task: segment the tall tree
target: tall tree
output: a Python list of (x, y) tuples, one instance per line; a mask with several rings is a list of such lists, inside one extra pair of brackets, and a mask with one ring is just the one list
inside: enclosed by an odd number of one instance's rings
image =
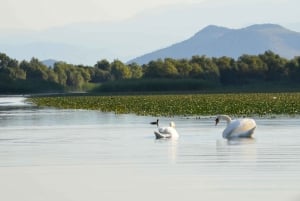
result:
[(142, 78), (143, 74), (143, 70), (141, 66), (140, 66), (136, 63), (132, 63), (128, 65), (129, 68), (131, 72), (131, 78), (135, 79), (139, 79)]
[(241, 76), (245, 79), (246, 78), (256, 79), (263, 80), (267, 70), (268, 69), (266, 64), (262, 61), (260, 57), (253, 55), (245, 55), (247, 54), (240, 56), (237, 62), (237, 63), (239, 70), (239, 76)]
[(14, 67), (18, 67), (18, 61), (14, 59), (12, 59), (5, 54), (4, 53), (0, 53), (0, 68)]
[(176, 64), (176, 66), (178, 73), (181, 78), (185, 78), (189, 77), (190, 73), (192, 70), (192, 66), (187, 59), (180, 59)]
[(267, 67), (266, 76), (266, 80), (273, 81), (279, 81), (287, 76), (287, 73), (285, 67), (287, 60), (283, 58), (282, 58), (277, 54), (276, 54), (271, 51), (267, 51), (263, 54), (259, 55), (259, 56), (264, 63), (265, 63)]
[(235, 84), (240, 83), (240, 78), (237, 74), (238, 71), (236, 63), (234, 59), (229, 57), (224, 56), (220, 58), (214, 58), (214, 61), (217, 66), (218, 66), (220, 73), (220, 80), (222, 84)]
[(193, 56), (191, 60), (191, 63), (194, 64), (198, 64), (203, 70), (201, 77), (203, 79), (207, 80), (218, 81), (219, 79), (220, 73), (218, 68), (211, 58), (207, 58), (206, 56)]
[(67, 76), (66, 72), (68, 68), (69, 67), (67, 63), (63, 62), (56, 62), (54, 65), (54, 71), (57, 75), (58, 79), (58, 83), (64, 86), (66, 86), (67, 80)]
[(288, 69), (289, 79), (293, 82), (300, 83), (300, 56), (298, 57), (296, 57), (289, 61), (286, 65)]
[(111, 64), (111, 73), (112, 75), (116, 80), (129, 79), (131, 78), (131, 72), (128, 67), (119, 60), (114, 60)]
[(23, 61), (20, 64), (20, 68), (24, 70), (26, 73), (26, 75), (27, 79), (36, 80), (47, 80), (48, 78), (48, 73), (47, 75), (48, 68), (37, 59), (35, 58), (33, 58), (29, 61), (31, 62)]
[(100, 60), (102, 61), (98, 61), (95, 65), (95, 67), (105, 71), (110, 71), (111, 70), (111, 66), (108, 60), (104, 59)]

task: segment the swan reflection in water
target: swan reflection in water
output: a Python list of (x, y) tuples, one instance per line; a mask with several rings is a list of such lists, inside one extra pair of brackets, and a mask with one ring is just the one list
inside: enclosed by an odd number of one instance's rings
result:
[(155, 120), (157, 121), (150, 122), (150, 124), (158, 126), (157, 127), (154, 131), (155, 138), (155, 142), (166, 143), (168, 143), (168, 157), (172, 162), (176, 162), (177, 156), (177, 146), (179, 135), (176, 129), (175, 128), (175, 124), (172, 120), (169, 124), (169, 126), (165, 126), (163, 127), (159, 126), (159, 119)]
[(256, 140), (254, 137), (250, 137), (248, 138), (231, 138), (227, 140), (227, 145), (246, 145), (253, 144), (257, 141)]
[(170, 138), (158, 138), (160, 139), (155, 139), (155, 143), (163, 143), (165, 148), (165, 144), (167, 147), (167, 155), (169, 160), (173, 163), (175, 163), (177, 160), (178, 150), (177, 152), (178, 148), (178, 139)]
[(251, 162), (251, 161), (255, 163), (257, 159), (257, 146), (256, 139), (254, 138), (233, 138), (225, 141), (220, 139), (216, 141), (216, 155), (218, 156), (218, 160), (220, 160), (223, 164), (223, 162), (238, 161), (242, 163), (245, 162)]

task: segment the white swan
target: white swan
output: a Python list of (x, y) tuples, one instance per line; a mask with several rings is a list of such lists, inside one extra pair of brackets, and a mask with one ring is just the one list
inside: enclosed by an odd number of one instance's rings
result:
[(228, 115), (218, 115), (215, 121), (216, 125), (218, 124), (220, 120), (225, 120), (227, 123), (227, 127), (224, 129), (223, 134), (223, 138), (229, 139), (232, 138), (243, 137), (247, 138), (251, 137), (256, 127), (256, 124), (254, 120), (249, 118), (247, 118), (232, 120), (231, 119)]
[(172, 122), (170, 122), (169, 127), (160, 127), (156, 130), (154, 132), (156, 139), (167, 138), (177, 139), (179, 136), (179, 135), (175, 128), (175, 124), (172, 120)]

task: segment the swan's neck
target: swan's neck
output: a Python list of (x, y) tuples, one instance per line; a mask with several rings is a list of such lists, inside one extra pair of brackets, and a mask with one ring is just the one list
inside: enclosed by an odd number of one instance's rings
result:
[(231, 118), (227, 115), (220, 115), (218, 118), (226, 121), (228, 125), (231, 121)]

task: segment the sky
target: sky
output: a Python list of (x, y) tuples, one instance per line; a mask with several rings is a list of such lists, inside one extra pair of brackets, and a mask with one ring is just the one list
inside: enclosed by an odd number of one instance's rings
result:
[(106, 58), (110, 60), (117, 59), (127, 61), (142, 55), (171, 45), (187, 39), (208, 25), (216, 25), (231, 28), (242, 28), (255, 24), (269, 23), (278, 24), (294, 31), (300, 32), (300, 0), (294, 0), (0, 0), (0, 52), (5, 52), (10, 56), (19, 60), (33, 58), (62, 60), (73, 63), (93, 64), (100, 58)]
[(202, 0), (194, 1), (196, 0), (0, 0), (1, 9), (0, 16), (0, 28), (5, 29), (32, 29), (39, 30), (49, 28), (55, 26), (63, 26), (63, 25), (81, 22), (93, 22), (125, 20), (146, 9), (180, 3), (190, 3), (201, 2)]
[[(242, 26), (246, 24), (256, 23), (257, 19), (268, 21), (272, 21), (286, 24), (292, 27), (299, 22), (300, 16), (299, 12), (300, 4), (300, 0), (0, 0), (1, 9), (0, 16), (0, 30), (18, 29), (33, 30), (39, 30), (81, 22), (98, 22), (121, 21), (132, 17), (146, 10), (156, 8), (177, 5), (189, 5), (193, 4), (199, 6), (208, 7), (212, 9), (216, 9), (220, 14), (216, 13), (218, 24), (224, 24), (230, 26), (226, 20), (231, 15), (236, 16), (232, 21), (232, 26)], [(243, 12), (251, 11), (252, 16), (245, 16)], [(227, 16), (222, 15), (223, 11)], [(300, 32), (300, 27), (296, 29)], [(251, 22), (248, 18), (253, 19)], [(240, 10), (240, 14), (236, 7)]]

